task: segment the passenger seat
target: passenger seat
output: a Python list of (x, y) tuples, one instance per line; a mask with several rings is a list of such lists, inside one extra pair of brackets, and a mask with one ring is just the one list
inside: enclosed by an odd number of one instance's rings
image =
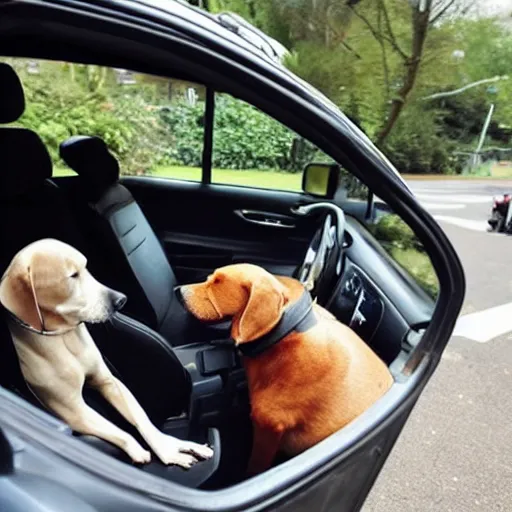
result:
[[(52, 172), (52, 161), (44, 144), (36, 133), (24, 128), (0, 126), (0, 154), (2, 159), (0, 173), (0, 278), (15, 254), (28, 244), (42, 238), (56, 238), (74, 246), (88, 257), (88, 266), (96, 277), (103, 267), (102, 254), (94, 250), (94, 245), (84, 238), (69, 208), (68, 198), (50, 179)], [(154, 424), (167, 433), (188, 437), (187, 421), (193, 422), (194, 418), (182, 416), (189, 411), (192, 388), (191, 376), (163, 337), (140, 323), (122, 314), (116, 314), (108, 323), (87, 325), (108, 366), (133, 393)], [(13, 392), (36, 407), (43, 408), (24, 380), (9, 330), (0, 314), (0, 386)], [(197, 487), (207, 481), (219, 466), (220, 446), (216, 440), (216, 457), (185, 471), (175, 466), (165, 466), (155, 458), (141, 470), (190, 487)], [(25, 105), (22, 84), (11, 66), (0, 62), (0, 125), (15, 122), (23, 114)], [(135, 429), (95, 390), (85, 385), (83, 392), (85, 400), (91, 407), (126, 431), (137, 437)], [(75, 433), (81, 441), (121, 460), (127, 460), (125, 453), (102, 439)], [(213, 443), (215, 429), (198, 429), (196, 441)]]
[(228, 336), (227, 324), (220, 328), (212, 328), (202, 324), (185, 311), (175, 294), (174, 288), (179, 284), (158, 238), (129, 190), (119, 182), (120, 165), (101, 138), (88, 136), (75, 136), (63, 142), (60, 147), (60, 157), (79, 175), (71, 190), (78, 217), (82, 219), (84, 229), (89, 229), (91, 239), (98, 240), (106, 258), (110, 258), (110, 267), (117, 267), (124, 277), (117, 282), (106, 282), (111, 286), (120, 290), (128, 296), (125, 312), (151, 327), (167, 339), (171, 345), (183, 345), (198, 342), (210, 341), (215, 338)]

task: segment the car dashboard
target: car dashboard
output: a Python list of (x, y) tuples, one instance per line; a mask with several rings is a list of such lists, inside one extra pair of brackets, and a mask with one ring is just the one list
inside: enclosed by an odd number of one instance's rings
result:
[(389, 365), (399, 354), (402, 349), (409, 349), (408, 345), (411, 334), (418, 333), (428, 325), (434, 309), (434, 302), (388, 254), (366, 228), (353, 217), (347, 216), (347, 238), (349, 242), (345, 252), (345, 259), (342, 274), (326, 307), (339, 320), (350, 327)]

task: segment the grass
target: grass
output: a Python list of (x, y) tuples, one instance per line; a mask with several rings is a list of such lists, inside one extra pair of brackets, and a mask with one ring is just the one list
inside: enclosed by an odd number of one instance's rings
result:
[[(298, 192), (302, 190), (302, 173), (289, 173), (280, 171), (262, 170), (247, 170), (213, 169), (212, 174), (212, 181), (216, 183), (270, 189)], [(448, 180), (465, 180), (512, 179), (512, 166), (493, 165), (491, 169), (490, 175), (439, 175), (401, 174), (406, 181), (423, 180), (433, 181)], [(201, 169), (197, 167), (173, 166), (164, 166), (156, 169), (150, 176), (195, 181), (201, 181)], [(54, 176), (67, 176), (75, 174), (71, 169), (56, 167), (54, 171)]]
[(406, 249), (402, 249), (395, 247), (391, 247), (390, 253), (394, 260), (408, 272), (433, 299), (437, 298), (439, 291), (439, 282), (431, 261), (427, 253), (410, 248)]
[[(297, 173), (293, 174), (280, 171), (258, 170), (246, 170), (212, 169), (212, 182), (222, 184), (227, 184), (251, 187), (289, 191), (301, 191), (302, 179), (302, 173)], [(201, 169), (195, 167), (173, 166), (158, 167), (150, 176), (161, 178), (171, 178), (184, 180), (197, 181), (201, 181)], [(67, 168), (54, 168), (54, 176), (67, 176), (75, 174), (73, 171)]]
[[(293, 174), (278, 171), (212, 169), (212, 182), (217, 183), (289, 191), (301, 191), (302, 179), (302, 173)], [(391, 255), (405, 270), (409, 272), (429, 295), (436, 297), (439, 289), (436, 273), (427, 254), (413, 249), (401, 249), (394, 247), (390, 249)], [(201, 169), (193, 167), (175, 166), (158, 167), (150, 176), (161, 178), (170, 178), (194, 181), (201, 181)], [(75, 174), (70, 168), (54, 168), (54, 176), (67, 176)]]
[(491, 169), (491, 177), (501, 179), (511, 179), (512, 177), (512, 166), (510, 165), (501, 165), (495, 164)]

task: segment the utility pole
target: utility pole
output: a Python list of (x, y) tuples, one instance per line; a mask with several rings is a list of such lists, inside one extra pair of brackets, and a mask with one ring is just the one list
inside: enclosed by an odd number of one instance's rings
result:
[(494, 104), (491, 104), (490, 108), (485, 121), (483, 127), (477, 147), (472, 159), (472, 167), (474, 168), (480, 164), (480, 152), (483, 146), (488, 129), (491, 121), (495, 106)]

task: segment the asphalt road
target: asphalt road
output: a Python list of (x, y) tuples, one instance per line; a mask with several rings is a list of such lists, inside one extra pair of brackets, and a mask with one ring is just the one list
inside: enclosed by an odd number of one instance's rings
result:
[[(510, 331), (483, 343), (463, 337), (452, 337), (437, 370), (415, 408), (363, 508), (363, 512), (435, 512), (512, 511), (512, 316), (510, 316)], [(470, 314), (512, 302), (512, 237), (485, 233), (485, 224), (493, 195), (512, 190), (512, 182), (410, 181), (410, 186), (429, 211), (436, 217), (458, 251), (466, 273), (467, 287), (466, 298), (462, 314)]]

